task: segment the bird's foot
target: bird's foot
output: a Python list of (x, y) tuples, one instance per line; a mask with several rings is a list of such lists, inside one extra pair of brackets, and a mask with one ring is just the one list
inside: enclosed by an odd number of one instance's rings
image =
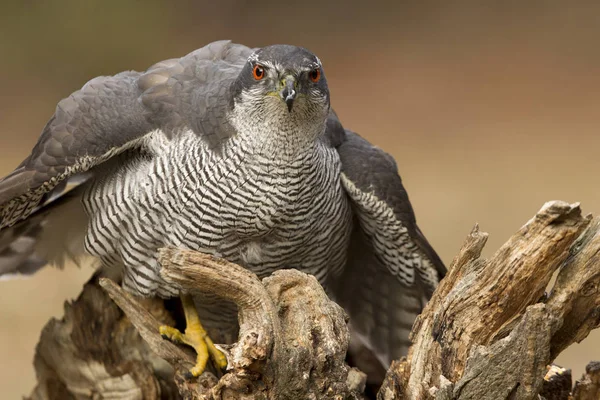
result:
[(195, 366), (188, 371), (188, 379), (200, 376), (204, 371), (209, 358), (212, 358), (215, 368), (220, 371), (226, 368), (227, 362), (225, 355), (219, 350), (215, 346), (202, 326), (193, 324), (195, 325), (188, 325), (184, 334), (175, 328), (168, 326), (159, 326), (159, 332), (163, 338), (178, 344), (185, 344), (195, 349), (197, 357)]

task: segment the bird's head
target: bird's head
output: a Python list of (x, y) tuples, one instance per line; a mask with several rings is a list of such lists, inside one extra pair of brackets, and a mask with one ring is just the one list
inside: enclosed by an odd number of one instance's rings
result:
[(304, 48), (287, 45), (272, 45), (260, 49), (253, 53), (248, 59), (234, 84), (234, 107), (253, 120), (266, 120), (272, 123), (303, 125), (324, 125), (329, 111), (330, 99), (326, 78), (320, 60), (313, 54)]

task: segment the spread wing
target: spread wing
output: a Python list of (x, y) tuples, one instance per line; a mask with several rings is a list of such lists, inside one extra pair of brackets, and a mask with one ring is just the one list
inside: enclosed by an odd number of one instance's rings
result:
[(167, 136), (174, 135), (183, 128), (192, 129), (215, 146), (231, 135), (225, 120), (225, 116), (228, 100), (226, 92), (252, 50), (244, 46), (233, 44), (228, 41), (221, 41), (212, 43), (181, 58), (159, 62), (143, 73), (130, 71), (111, 76), (94, 78), (80, 89), (58, 103), (55, 113), (44, 128), (38, 141), (31, 153), (14, 171), (0, 181), (0, 229), (25, 218), (33, 212), (57, 198), (54, 189), (68, 178), (86, 171), (127, 150), (143, 148), (146, 136), (160, 129)]
[[(342, 277), (337, 280), (335, 294), (338, 301), (348, 310), (354, 336), (372, 351), (386, 368), (391, 361), (405, 354), (410, 344), (408, 336), (415, 318), (419, 314), (440, 280), (445, 275), (446, 269), (443, 263), (417, 226), (414, 213), (393, 158), (355, 133), (345, 130), (337, 148), (342, 162), (342, 183), (351, 201), (355, 217), (355, 224), (347, 264)], [(339, 124), (337, 130), (343, 130)]]
[[(61, 266), (67, 258), (76, 260), (81, 251), (79, 242), (73, 239), (81, 228), (81, 220), (86, 216), (77, 214), (81, 209), (73, 206), (86, 182), (94, 178), (95, 167), (117, 156), (126, 158), (140, 152), (146, 152), (145, 144), (149, 135), (158, 134), (170, 138), (184, 130), (193, 130), (216, 149), (232, 134), (225, 117), (229, 102), (228, 89), (253, 50), (226, 40), (212, 43), (181, 58), (161, 61), (142, 73), (130, 71), (111, 76), (98, 77), (88, 82), (80, 89), (58, 103), (55, 113), (44, 128), (38, 141), (31, 153), (14, 171), (0, 181), (0, 279), (32, 274), (49, 261)], [(60, 235), (55, 232), (56, 222), (60, 225)], [(44, 228), (53, 225), (51, 230)]]

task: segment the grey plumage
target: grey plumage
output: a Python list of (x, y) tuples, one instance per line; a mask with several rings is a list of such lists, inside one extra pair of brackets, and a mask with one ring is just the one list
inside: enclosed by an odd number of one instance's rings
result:
[(373, 350), (385, 366), (401, 354), (405, 354), (410, 344), (408, 338), (413, 322), (433, 292), (438, 282), (445, 274), (444, 264), (418, 228), (413, 210), (392, 157), (353, 132), (345, 131), (345, 137), (338, 150), (343, 167), (341, 179), (351, 198), (356, 222), (343, 275), (331, 283), (339, 303), (350, 313), (355, 336)]
[[(347, 309), (358, 338), (385, 364), (405, 352), (410, 325), (444, 273), (444, 265), (416, 226), (415, 218), (392, 157), (344, 128), (329, 106), (329, 92), (320, 60), (305, 49), (283, 45), (254, 49), (221, 40), (181, 58), (159, 62), (143, 73), (129, 71), (110, 77), (97, 77), (59, 104), (29, 157), (0, 182), (0, 275), (34, 272), (46, 263), (62, 263), (66, 253), (74, 259), (85, 252), (99, 258), (104, 266), (123, 268), (123, 287), (141, 295), (178, 296), (179, 290), (160, 279), (155, 250), (168, 244), (212, 253), (239, 263), (263, 277), (279, 268), (296, 268), (315, 275), (331, 294)], [(215, 316), (216, 325), (235, 316), (212, 301), (206, 300), (204, 318)], [(62, 252), (46, 242), (50, 231), (54, 241), (61, 240)], [(64, 214), (74, 221), (65, 225)], [(253, 75), (258, 64), (262, 75)]]

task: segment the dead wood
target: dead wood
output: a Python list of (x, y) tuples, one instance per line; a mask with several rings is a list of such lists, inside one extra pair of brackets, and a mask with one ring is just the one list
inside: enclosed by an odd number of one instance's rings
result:
[[(182, 375), (193, 364), (194, 352), (161, 339), (157, 326), (176, 322), (170, 305), (160, 300), (143, 300), (126, 293), (110, 279), (93, 278), (76, 301), (66, 305), (64, 319), (50, 321), (42, 333), (35, 360), (38, 382), (31, 399), (120, 398), (147, 399), (359, 399), (365, 384), (365, 375), (344, 363), (349, 339), (345, 312), (328, 298), (314, 277), (292, 270), (279, 271), (262, 281), (240, 266), (201, 253), (172, 248), (160, 250), (163, 277), (192, 293), (216, 294), (238, 305), (240, 326), (238, 342), (222, 347), (230, 365), (221, 378), (207, 372), (197, 380), (186, 381)], [(585, 375), (572, 387), (570, 370), (551, 365), (558, 354), (571, 344), (583, 340), (600, 322), (600, 219), (582, 215), (578, 205), (550, 201), (488, 260), (480, 257), (488, 235), (475, 226), (446, 275), (411, 331), (412, 346), (407, 357), (392, 363), (377, 398), (382, 399), (516, 399), (577, 400), (600, 399), (600, 364), (590, 362)], [(548, 294), (547, 288), (554, 275), (557, 279)]]
[[(157, 317), (166, 313), (161, 301), (144, 302), (126, 292), (110, 279), (100, 278), (88, 284), (79, 299), (67, 307), (62, 321), (51, 321), (42, 336), (36, 357), (38, 384), (31, 399), (79, 398), (122, 398), (153, 399), (165, 398), (216, 399), (361, 399), (367, 377), (359, 371), (348, 367), (345, 360), (349, 337), (346, 312), (329, 299), (314, 277), (295, 270), (278, 271), (261, 282), (256, 276), (240, 266), (201, 253), (176, 249), (163, 249), (160, 253), (163, 276), (191, 294), (198, 292), (218, 295), (237, 304), (240, 324), (239, 341), (231, 346), (221, 346), (228, 359), (228, 371), (219, 380), (208, 371), (197, 380), (186, 381), (183, 374), (193, 365), (194, 353), (161, 338), (157, 328), (164, 323), (174, 324), (172, 320)], [(124, 355), (135, 354), (135, 364), (128, 369), (113, 367), (114, 363), (130, 362)], [(98, 287), (98, 281), (118, 308)], [(88, 361), (97, 346), (101, 352)], [(80, 310), (77, 318), (73, 318), (71, 309)], [(77, 341), (81, 331), (89, 334)], [(128, 341), (119, 334), (125, 330)], [(92, 371), (92, 376), (81, 376)]]
[(238, 343), (224, 349), (228, 360), (228, 372), (215, 387), (206, 392), (199, 393), (198, 398), (214, 399), (227, 398), (251, 399), (260, 398), (287, 399), (358, 399), (366, 378), (347, 366), (345, 360), (349, 336), (345, 312), (335, 303), (330, 300), (314, 277), (295, 270), (279, 270), (261, 282), (253, 273), (233, 263), (197, 252), (175, 249), (163, 249), (160, 255), (164, 278), (177, 284), (188, 293), (198, 292), (218, 295), (238, 305), (240, 327)]
[[(51, 319), (43, 330), (36, 351), (34, 362), (38, 382), (30, 397), (32, 400), (85, 399), (179, 399), (178, 389), (173, 380), (173, 368), (160, 355), (168, 359), (167, 352), (154, 353), (120, 309), (98, 285), (98, 277), (94, 276), (84, 287), (82, 294), (73, 302), (65, 304), (65, 315), (61, 320)], [(173, 320), (163, 307), (163, 302), (158, 299), (138, 300), (139, 307), (155, 322), (174, 324)], [(186, 356), (179, 348), (168, 343), (164, 346), (177, 355), (172, 359), (183, 360)]]
[(573, 392), (573, 400), (595, 400), (600, 399), (600, 362), (591, 362), (586, 367), (586, 371), (584, 375), (580, 380), (576, 382)]
[[(479, 258), (488, 236), (475, 227), (452, 264), (447, 275), (416, 322), (411, 333), (412, 346), (406, 360), (393, 364), (379, 393), (379, 399), (537, 399), (543, 387), (547, 368), (561, 351), (571, 344), (583, 340), (592, 329), (600, 325), (600, 218), (583, 217), (578, 205), (550, 201), (488, 260)], [(555, 271), (559, 273), (550, 293), (544, 293)]]

